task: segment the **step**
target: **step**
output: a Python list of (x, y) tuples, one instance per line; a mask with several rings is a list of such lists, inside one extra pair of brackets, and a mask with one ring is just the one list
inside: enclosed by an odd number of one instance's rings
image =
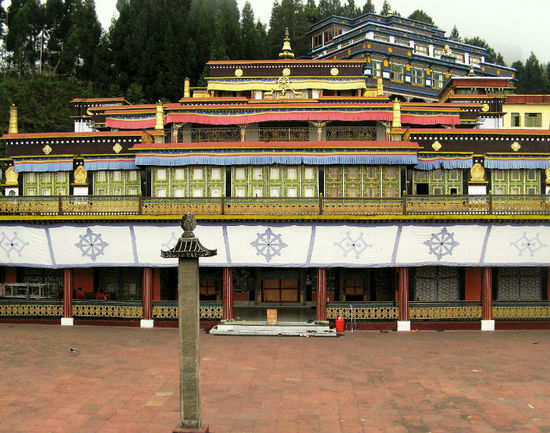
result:
[(225, 321), (215, 326), (210, 330), (210, 334), (217, 335), (259, 336), (291, 336), (314, 337), (337, 337), (336, 330), (330, 328), (328, 322), (282, 322), (275, 324), (268, 324), (267, 322), (257, 321), (246, 322), (240, 321)]

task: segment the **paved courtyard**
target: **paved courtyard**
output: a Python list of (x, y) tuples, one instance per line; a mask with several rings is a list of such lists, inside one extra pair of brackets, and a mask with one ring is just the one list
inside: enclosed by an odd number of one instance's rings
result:
[[(364, 332), (326, 339), (250, 337), (220, 337), (201, 335), (202, 394), (204, 419), (215, 433), (278, 432), (282, 433), (305, 432), (397, 432), (421, 433), (456, 432), (550, 432), (550, 335), (549, 331), (449, 332), (426, 332), (408, 334)], [(45, 325), (0, 324), (0, 433), (62, 433), (169, 433), (178, 421), (177, 366), (177, 329), (142, 330), (134, 328), (84, 326), (71, 329)]]

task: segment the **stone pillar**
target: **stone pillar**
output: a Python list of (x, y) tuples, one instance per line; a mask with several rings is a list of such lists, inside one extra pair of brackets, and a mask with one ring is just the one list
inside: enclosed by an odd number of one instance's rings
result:
[(327, 321), (327, 285), (326, 268), (319, 268), (317, 271), (317, 284), (316, 289), (317, 293), (316, 300), (316, 321)]
[(488, 268), (483, 268), (482, 275), (481, 299), (482, 301), (482, 310), (481, 331), (495, 331), (495, 322), (492, 317), (492, 268), (486, 267)]
[(180, 375), (180, 408), (182, 427), (189, 429), (197, 429), (202, 427), (200, 391), (200, 348), (199, 341), (200, 319), (199, 272), (198, 259), (180, 258), (178, 272), (178, 295), (180, 358), (180, 367), (182, 371)]
[(144, 268), (143, 271), (142, 294), (142, 318), (140, 322), (141, 328), (154, 328), (154, 321), (152, 315), (152, 303), (153, 281), (153, 272), (152, 268)]
[(233, 285), (232, 268), (227, 267), (223, 269), (223, 320), (234, 320), (234, 310), (233, 289)]
[(72, 273), (72, 269), (64, 269), (64, 286), (63, 309), (63, 316), (61, 319), (61, 326), (74, 326), (74, 321), (72, 309)]
[(403, 267), (398, 269), (398, 293), (399, 315), (399, 319), (397, 323), (397, 331), (411, 331), (409, 312), (409, 269)]

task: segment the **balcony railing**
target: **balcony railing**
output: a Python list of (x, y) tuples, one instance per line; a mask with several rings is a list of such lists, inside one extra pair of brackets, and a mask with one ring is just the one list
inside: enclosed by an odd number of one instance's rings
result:
[(195, 143), (196, 142), (235, 142), (241, 140), (240, 132), (240, 128), (236, 127), (222, 127), (218, 128), (191, 128), (191, 141)]
[(61, 216), (77, 216), (138, 215), (149, 216), (194, 214), (201, 215), (309, 215), (392, 216), (417, 215), (487, 215), (491, 216), (510, 215), (550, 215), (550, 196), (487, 196), (406, 196), (399, 198), (230, 198), (158, 198), (135, 196), (52, 196), (40, 197), (34, 196), (0, 197), (0, 215)]
[(305, 127), (274, 127), (270, 128), (259, 128), (258, 132), (258, 136), (260, 141), (309, 141), (309, 128)]
[(376, 127), (340, 127), (330, 126), (326, 128), (326, 140), (328, 141), (345, 140), (343, 141), (352, 140), (371, 141), (376, 139)]

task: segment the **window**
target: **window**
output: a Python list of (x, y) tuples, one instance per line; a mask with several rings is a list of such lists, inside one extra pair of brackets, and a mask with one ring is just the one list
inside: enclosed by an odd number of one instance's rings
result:
[(525, 126), (528, 127), (534, 127), (538, 128), (542, 127), (542, 113), (525, 113)]
[(461, 53), (453, 52), (452, 55), (456, 60), (457, 62), (464, 63), (464, 53)]
[(437, 46), (434, 50), (434, 57), (439, 58), (444, 54), (444, 49), (442, 48), (437, 48)]
[(262, 177), (263, 172), (262, 168), (258, 167), (254, 167), (253, 170), (252, 174), (253, 176), (253, 180), (262, 180), (263, 175)]
[(255, 188), (253, 192), (254, 197), (261, 197), (263, 196), (263, 192), (261, 188)]
[(443, 88), (444, 84), (444, 74), (441, 72), (434, 72), (436, 71), (432, 72), (433, 82), (433, 87), (437, 89), (439, 89)]
[(278, 167), (272, 167), (270, 171), (270, 179), (274, 180), (278, 180), (280, 178), (279, 169)]
[(297, 178), (297, 169), (294, 167), (289, 167), (287, 170), (287, 178), (291, 180), (296, 180)]
[(288, 188), (287, 191), (287, 196), (292, 198), (297, 197), (297, 189), (295, 188)]
[(175, 197), (184, 197), (184, 189), (182, 188), (176, 188), (175, 191)]
[(114, 191), (114, 195), (121, 195), (122, 193), (122, 192), (120, 188), (116, 188)]
[(192, 193), (194, 198), (199, 198), (203, 196), (203, 189), (201, 188), (193, 188), (193, 189)]
[(211, 197), (221, 197), (221, 190), (219, 188), (215, 188), (211, 190)]
[(193, 168), (192, 175), (192, 179), (195, 180), (202, 180), (203, 178), (203, 169), (201, 168)]
[(400, 64), (391, 64), (391, 79), (392, 81), (401, 82), (403, 81), (403, 76), (404, 66)]
[(30, 183), (34, 183), (35, 181), (35, 174), (32, 172), (28, 172), (30, 173), (26, 173), (27, 179), (28, 182)]
[(514, 112), (515, 113), (511, 113), (511, 126), (514, 127), (520, 127), (521, 125), (521, 118), (520, 113)]
[(304, 172), (304, 178), (307, 180), (313, 180), (314, 178), (314, 174), (313, 167), (305, 167)]
[[(31, 196), (35, 196), (36, 194), (35, 189), (30, 189), (27, 191), (27, 195)], [(14, 192), (12, 191), (14, 190), (10, 191), (10, 192)]]
[(477, 66), (478, 68), (481, 62), (481, 58), (477, 56), (470, 56), (470, 64), (473, 66)]
[(41, 176), (41, 181), (44, 182), (50, 182), (50, 173), (42, 173)]
[(428, 46), (420, 44), (417, 44), (415, 47), (415, 52), (418, 54), (424, 55), (428, 55), (429, 51), (428, 50)]
[(378, 60), (372, 60), (373, 68), (373, 75), (376, 77), (382, 77), (382, 61)]
[(235, 191), (237, 197), (245, 197), (246, 192), (245, 187), (237, 187)]
[(98, 194), (99, 195), (105, 195), (105, 190), (101, 188), (100, 189), (99, 188), (97, 192)]
[(156, 179), (158, 180), (162, 180), (162, 181), (166, 180), (166, 169), (162, 168), (160, 168), (156, 170)]
[(396, 37), (395, 40), (395, 44), (406, 46), (409, 46), (409, 40), (402, 38)]
[(63, 172), (57, 172), (56, 175), (56, 181), (59, 182), (64, 182), (65, 180), (65, 173)]
[(128, 195), (129, 195), (133, 196), (138, 195), (137, 192), (137, 188), (129, 188), (128, 191)]
[(414, 85), (420, 86), (424, 86), (425, 84), (425, 73), (424, 69), (420, 68), (413, 68), (412, 71), (412, 81)]
[(45, 196), (49, 196), (51, 195), (51, 191), (50, 188), (46, 188), (42, 190), (42, 195)]
[(271, 188), (270, 195), (272, 197), (279, 197), (280, 195), (280, 189), (278, 188)]
[(221, 180), (221, 168), (217, 167), (213, 167), (211, 173), (211, 179), (216, 180)]
[(176, 168), (175, 171), (175, 180), (185, 180), (185, 169), (183, 168)]
[(121, 180), (121, 172), (119, 171), (113, 171), (113, 181), (118, 182), (122, 181)]
[(137, 180), (137, 171), (133, 170), (130, 170), (128, 173), (128, 180), (132, 182), (138, 181)]
[(313, 188), (308, 188), (310, 187), (306, 188), (305, 187), (304, 194), (306, 198), (312, 198), (314, 196), (314, 192)]
[(429, 184), (427, 183), (418, 183), (416, 186), (416, 194), (419, 195), (428, 195), (429, 193)]
[(389, 35), (380, 33), (376, 33), (375, 32), (374, 37), (375, 40), (389, 42)]
[(162, 188), (157, 190), (157, 197), (165, 197), (167, 196), (166, 189)]
[(235, 170), (235, 178), (238, 180), (245, 180), (246, 178), (246, 172), (244, 167), (237, 167)]
[(377, 167), (369, 166), (367, 168), (367, 178), (370, 179), (376, 179), (377, 177), (378, 172)]

